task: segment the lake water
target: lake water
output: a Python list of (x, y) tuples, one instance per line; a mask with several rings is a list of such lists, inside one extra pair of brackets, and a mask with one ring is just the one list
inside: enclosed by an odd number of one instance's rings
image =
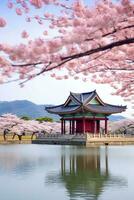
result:
[(94, 148), (89, 148), (77, 146), (30, 145), (26, 144), (27, 145), (0, 145), (0, 200), (120, 200), (134, 200), (134, 146), (113, 146)]

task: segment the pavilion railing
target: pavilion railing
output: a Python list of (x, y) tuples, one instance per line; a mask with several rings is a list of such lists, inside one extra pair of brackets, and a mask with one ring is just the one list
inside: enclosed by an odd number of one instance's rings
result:
[(58, 139), (84, 139), (85, 138), (86, 140), (86, 135), (82, 134), (74, 134), (72, 135), (68, 134), (62, 135), (61, 133), (57, 133), (55, 134), (48, 134), (42, 135), (36, 138), (39, 139), (45, 139), (46, 138), (55, 139), (53, 138)]
[(124, 137), (122, 138), (126, 137), (129, 138), (130, 137), (134, 137), (134, 134), (126, 134), (122, 133), (122, 134), (113, 133), (103, 134), (99, 133), (95, 134), (91, 133), (87, 133), (87, 136), (90, 138), (103, 138), (101, 137), (106, 138), (115, 138)]
[(89, 138), (87, 139), (92, 138), (131, 138), (133, 137), (134, 139), (134, 134), (117, 134), (117, 133), (115, 134), (111, 133), (105, 134), (99, 133), (95, 134), (87, 132), (88, 133), (82, 134), (76, 134), (72, 135), (68, 134), (62, 135), (61, 133), (49, 134), (42, 135), (36, 138), (39, 139), (52, 138), (52, 139), (56, 138), (54, 139), (85, 139)]

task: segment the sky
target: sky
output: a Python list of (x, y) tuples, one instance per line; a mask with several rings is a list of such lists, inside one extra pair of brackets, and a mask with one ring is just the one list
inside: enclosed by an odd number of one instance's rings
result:
[[(40, 76), (30, 81), (22, 88), (16, 83), (11, 83), (0, 85), (0, 101), (25, 100), (23, 99), (29, 100), (35, 103), (40, 104), (60, 104), (64, 103), (70, 92), (76, 92), (80, 93), (83, 92), (88, 92), (96, 89), (99, 95), (103, 101), (109, 103), (117, 105), (127, 105), (128, 108), (126, 112), (121, 114), (127, 117), (132, 118), (131, 114), (133, 113), (130, 103), (124, 102), (122, 98), (115, 96), (111, 95), (113, 90), (107, 85), (96, 84), (89, 81), (85, 82), (71, 78), (67, 80), (56, 80), (47, 76)], [(0, 16), (4, 16), (7, 20), (8, 24), (6, 28), (0, 30), (0, 43), (4, 42), (11, 44), (16, 44), (22, 41), (21, 36), (21, 32), (26, 29), (30, 34), (31, 39), (37, 37), (42, 34), (44, 27), (39, 25), (36, 23), (26, 23), (23, 17), (17, 17), (14, 11), (7, 9), (6, 4), (7, 0), (0, 0), (1, 7), (0, 8)], [(55, 33), (54, 31), (51, 33), (52, 37)]]

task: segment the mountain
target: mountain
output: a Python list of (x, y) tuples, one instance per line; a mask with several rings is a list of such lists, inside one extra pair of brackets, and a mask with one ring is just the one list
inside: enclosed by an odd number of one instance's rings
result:
[(25, 100), (18, 100), (14, 101), (9, 101), (11, 102), (5, 101), (0, 101), (0, 115), (7, 113), (10, 113), (15, 114), (20, 117), (25, 116), (31, 117), (32, 118), (45, 117), (45, 116), (53, 118), (55, 121), (59, 120), (59, 119), (58, 115), (49, 114), (45, 109), (46, 106), (50, 106), (48, 105), (38, 105), (29, 101)]
[(109, 118), (110, 121), (118, 121), (126, 118), (120, 115), (111, 115)]
[[(38, 105), (27, 100), (17, 100), (15, 101), (9, 101), (11, 102), (5, 101), (0, 101), (0, 115), (7, 113), (10, 113), (15, 114), (20, 117), (25, 116), (31, 117), (32, 118), (45, 117), (50, 117), (54, 119), (56, 121), (60, 119), (58, 115), (51, 114), (46, 111), (45, 108), (47, 106), (51, 106), (49, 105)], [(119, 115), (113, 115), (108, 118), (112, 121), (115, 121), (123, 119), (126, 119), (123, 116)]]

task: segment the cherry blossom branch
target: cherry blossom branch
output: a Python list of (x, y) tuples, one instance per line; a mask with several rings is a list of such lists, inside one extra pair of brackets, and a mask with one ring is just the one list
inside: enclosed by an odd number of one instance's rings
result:
[[(48, 68), (51, 64), (51, 62), (42, 70), (38, 73), (34, 75), (31, 79), (32, 79), (44, 73), (45, 72), (47, 72), (57, 68), (57, 67), (61, 66), (67, 62), (70, 61), (68, 60), (70, 59), (66, 60), (55, 66), (50, 68)], [(24, 81), (19, 84), (22, 85), (30, 80), (28, 79), (30, 78), (27, 79)]]
[(99, 48), (92, 49), (88, 51), (77, 54), (70, 56), (60, 58), (63, 60), (68, 59), (70, 59), (68, 58), (74, 59), (82, 57), (91, 55), (95, 53), (96, 53), (110, 49), (113, 49), (114, 47), (118, 47), (120, 46), (134, 43), (134, 38), (128, 38), (118, 41), (114, 42), (104, 46), (100, 46)]
[[(127, 29), (134, 28), (134, 24), (130, 25), (129, 25), (122, 28), (114, 28), (114, 30), (105, 34), (104, 33), (101, 37), (103, 38), (107, 36), (111, 35), (118, 32), (119, 31), (121, 31)], [(89, 38), (91, 39), (87, 39), (84, 41), (91, 41), (95, 39), (93, 38)], [(98, 31), (101, 29), (96, 30)], [(94, 33), (94, 32), (93, 31), (93, 33)]]
[(19, 64), (11, 64), (13, 68), (14, 67), (21, 67), (34, 66), (39, 65), (44, 63), (40, 62), (36, 62), (38, 63), (33, 63)]
[[(128, 38), (118, 41), (102, 46), (101, 46), (97, 48), (92, 49), (88, 51), (72, 55), (64, 57), (61, 57), (61, 60), (62, 62), (55, 66), (49, 69), (45, 68), (38, 74), (44, 73), (44, 72), (52, 70), (66, 63), (67, 62), (71, 61), (71, 60), (87, 56), (92, 55), (99, 52), (103, 52), (104, 51), (113, 49), (113, 48), (129, 44), (133, 44), (134, 42), (134, 38)], [(38, 63), (34, 63), (18, 64), (12, 64), (13, 67), (22, 67), (33, 66), (43, 64), (43, 62), (36, 62)], [(49, 65), (49, 67), (51, 63), (50, 61)]]

